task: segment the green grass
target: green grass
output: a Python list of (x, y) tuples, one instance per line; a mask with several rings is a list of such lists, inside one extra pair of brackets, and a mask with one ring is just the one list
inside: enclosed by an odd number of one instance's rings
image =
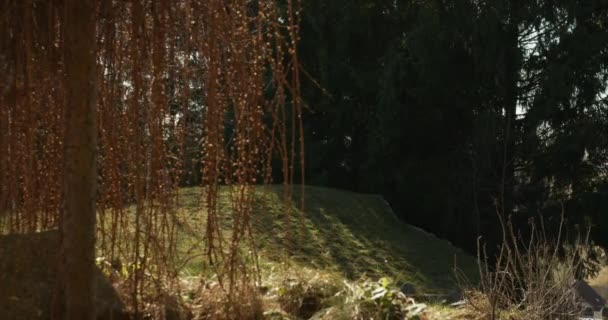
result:
[[(474, 280), (477, 269), (475, 259), (448, 243), (400, 221), (380, 196), (355, 193), (319, 187), (306, 186), (305, 211), (285, 206), (282, 186), (256, 187), (252, 221), (252, 230), (260, 260), (261, 289), (265, 292), (260, 295), (264, 312), (288, 313), (305, 319), (313, 312), (330, 310), (334, 313), (318, 319), (350, 319), (366, 302), (352, 302), (349, 289), (354, 285), (363, 288), (383, 277), (392, 279), (391, 288), (406, 282), (413, 285), (419, 294), (445, 294), (456, 287), (453, 270), (454, 262)], [(179, 190), (179, 200), (174, 217), (177, 228), (176, 236), (177, 258), (175, 266), (180, 266), (182, 289), (177, 294), (196, 312), (204, 312), (201, 306), (210, 307), (213, 312), (223, 311), (221, 304), (213, 304), (214, 299), (221, 302), (222, 296), (218, 295), (214, 270), (208, 264), (204, 254), (206, 213), (200, 204), (201, 188), (184, 188)], [(123, 226), (117, 236), (116, 260), (121, 262), (118, 277), (102, 249), (103, 236), (98, 238), (99, 251), (98, 262), (115, 283), (115, 287), (126, 289), (120, 282), (127, 279), (133, 256), (134, 222), (133, 207), (128, 207), (120, 221)], [(222, 232), (226, 237), (230, 235), (232, 223), (230, 189), (224, 186), (220, 191), (219, 207)], [(451, 310), (431, 305), (429, 309), (430, 319), (446, 319), (455, 313)], [(109, 231), (109, 216), (104, 218), (100, 217), (99, 224), (106, 224), (104, 230)], [(315, 300), (313, 307), (302, 302), (306, 299)], [(297, 204), (301, 201), (296, 195), (291, 202)], [(153, 239), (154, 244), (163, 244), (162, 239)], [(294, 185), (294, 190), (297, 195), (300, 187)], [(250, 248), (242, 246), (244, 253)], [(202, 282), (206, 290), (200, 290)], [(130, 294), (124, 291), (120, 297)], [(341, 313), (343, 318), (336, 318)]]
[[(380, 196), (355, 193), (319, 187), (306, 186), (305, 212), (295, 209), (286, 214), (282, 186), (257, 187), (253, 217), (253, 232), (263, 266), (272, 266), (285, 261), (287, 247), (290, 255), (290, 261), (299, 266), (342, 275), (348, 279), (390, 277), (397, 284), (406, 282), (414, 285), (418, 293), (446, 293), (456, 286), (454, 279), (454, 262), (471, 277), (475, 278), (476, 260), (448, 243), (399, 221)], [(180, 209), (182, 220), (179, 247), (184, 254), (192, 247), (204, 244), (204, 233), (205, 213), (200, 207), (200, 188), (185, 188), (180, 190)], [(220, 199), (220, 210), (225, 216), (222, 225), (226, 232), (230, 231), (230, 210), (228, 189), (223, 188)], [(184, 270), (188, 275), (206, 273), (204, 258), (200, 256), (188, 260)], [(300, 190), (299, 186), (294, 186), (295, 194)], [(300, 199), (293, 199), (297, 205)]]

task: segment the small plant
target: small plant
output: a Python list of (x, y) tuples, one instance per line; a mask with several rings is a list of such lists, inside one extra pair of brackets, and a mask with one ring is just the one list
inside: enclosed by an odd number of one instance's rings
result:
[[(427, 307), (426, 305), (417, 303), (411, 298), (407, 297), (400, 291), (392, 287), (392, 281), (388, 278), (384, 277), (377, 281), (373, 282), (363, 280), (358, 283), (354, 283), (344, 282), (345, 289), (338, 294), (343, 295), (343, 305), (340, 310), (343, 318), (358, 319), (424, 319), (424, 313)], [(333, 318), (340, 318), (334, 314)], [(326, 314), (331, 314), (330, 310)], [(327, 319), (332, 318), (328, 315)]]

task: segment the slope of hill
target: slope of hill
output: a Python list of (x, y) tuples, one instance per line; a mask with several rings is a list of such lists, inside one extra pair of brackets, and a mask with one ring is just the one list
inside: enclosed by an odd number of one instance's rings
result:
[[(352, 288), (370, 290), (369, 283), (383, 283), (390, 277), (392, 289), (407, 282), (420, 294), (446, 294), (455, 288), (454, 263), (474, 280), (476, 271), (475, 259), (446, 242), (398, 220), (388, 205), (380, 196), (361, 194), (318, 187), (306, 186), (305, 210), (301, 211), (285, 205), (282, 186), (269, 186), (256, 188), (252, 225), (252, 231), (260, 258), (261, 286), (266, 289), (262, 295), (264, 319), (308, 319), (317, 313), (316, 319), (352, 319), (353, 314), (362, 312), (365, 305), (350, 301), (348, 297), (355, 293)], [(55, 259), (44, 258), (37, 252), (56, 253), (57, 241), (32, 241), (47, 235), (57, 236), (56, 231), (6, 236), (0, 242), (0, 252), (18, 252), (30, 261), (18, 263), (22, 266), (32, 265), (38, 268), (25, 268), (18, 274), (14, 273), (17, 259), (0, 259), (0, 278), (7, 277), (15, 281), (0, 292), (0, 319), (35, 319), (35, 310), (49, 311), (43, 301), (50, 301), (53, 276), (49, 271)], [(200, 204), (200, 188), (184, 188), (179, 191), (177, 246), (178, 256), (177, 266), (183, 266), (179, 282), (186, 286), (176, 292), (166, 292), (182, 298), (184, 304), (202, 319), (224, 319), (224, 309), (213, 302), (222, 295), (215, 295), (213, 285), (206, 291), (200, 291), (200, 283), (213, 283), (213, 268), (208, 267), (202, 254), (205, 243), (204, 235), (206, 215)], [(120, 275), (99, 256), (98, 261), (112, 281), (118, 294), (107, 288), (101, 296), (103, 303), (114, 303), (116, 296), (124, 297), (128, 288), (120, 283), (128, 277), (128, 256), (124, 256)], [(222, 187), (219, 202), (222, 232), (227, 235), (231, 232), (230, 189)], [(441, 314), (430, 319), (443, 319), (447, 309), (432, 309), (430, 313)], [(33, 284), (45, 285), (48, 290), (30, 294)], [(9, 242), (21, 238), (34, 240), (27, 242)], [(129, 245), (129, 239), (123, 239), (120, 245)], [(24, 292), (17, 284), (28, 287)], [(300, 203), (296, 196), (292, 203)], [(154, 304), (147, 304), (154, 311)]]
[[(397, 284), (410, 283), (420, 293), (446, 293), (455, 287), (454, 263), (469, 276), (475, 279), (476, 263), (474, 258), (447, 242), (400, 221), (385, 201), (378, 195), (361, 194), (319, 187), (307, 186), (305, 192), (305, 212), (295, 209), (286, 213), (281, 186), (256, 188), (255, 208), (253, 222), (253, 231), (262, 261), (271, 262), (285, 261), (286, 249), (295, 263), (311, 268), (339, 273), (349, 279), (357, 279), (364, 276), (373, 278), (390, 277)], [(180, 203), (186, 218), (183, 227), (193, 239), (188, 239), (187, 243), (201, 243), (204, 218), (199, 204), (200, 188), (185, 188), (180, 191)], [(203, 259), (191, 259), (185, 270), (189, 273), (195, 273), (201, 270)], [(223, 189), (219, 206), (227, 213), (228, 191)], [(229, 232), (230, 220), (225, 218), (223, 225)], [(300, 186), (294, 186), (294, 191), (298, 191)], [(297, 205), (300, 199), (293, 199)]]

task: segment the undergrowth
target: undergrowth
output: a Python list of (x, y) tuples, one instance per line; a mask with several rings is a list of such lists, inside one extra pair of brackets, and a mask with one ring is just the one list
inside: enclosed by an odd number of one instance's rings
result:
[(594, 247), (589, 243), (589, 234), (579, 234), (573, 239), (568, 239), (564, 227), (565, 221), (563, 214), (555, 237), (549, 237), (542, 218), (538, 221), (530, 220), (530, 234), (525, 236), (515, 229), (510, 219), (505, 220), (499, 215), (503, 237), (494, 263), (489, 262), (490, 258), (483, 245), (478, 244), (478, 266), (481, 280), (477, 286), (462, 280), (468, 309), (476, 313), (479, 319), (495, 320), (502, 319), (516, 320), (535, 319), (549, 319), (553, 320), (578, 319), (584, 311), (576, 288), (577, 282), (584, 278), (591, 265)]

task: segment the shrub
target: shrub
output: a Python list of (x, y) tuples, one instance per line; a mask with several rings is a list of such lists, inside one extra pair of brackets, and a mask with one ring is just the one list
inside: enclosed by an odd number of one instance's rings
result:
[(588, 255), (590, 248), (587, 235), (569, 243), (564, 238), (564, 221), (563, 214), (556, 238), (552, 239), (547, 237), (542, 219), (539, 225), (530, 220), (531, 231), (530, 236), (525, 239), (515, 231), (510, 219), (506, 221), (499, 214), (503, 235), (503, 239), (494, 264), (490, 265), (485, 248), (478, 239), (478, 265), (480, 276), (480, 287), (474, 288), (460, 275), (460, 279), (468, 306), (487, 319), (493, 320), (505, 318), (512, 319), (575, 319), (581, 312), (581, 307), (577, 299), (575, 283), (584, 266), (583, 262)]

